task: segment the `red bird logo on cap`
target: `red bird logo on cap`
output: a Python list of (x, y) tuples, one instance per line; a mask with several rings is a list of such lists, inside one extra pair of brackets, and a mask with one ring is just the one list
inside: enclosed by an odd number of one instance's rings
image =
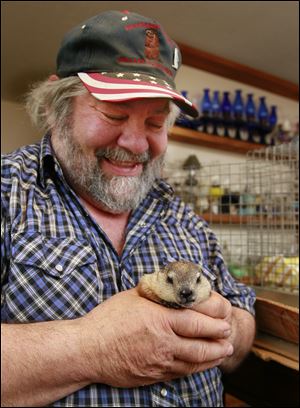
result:
[(153, 29), (147, 29), (145, 32), (145, 57), (149, 59), (151, 59), (158, 60), (159, 58), (160, 51), (159, 50), (159, 40), (157, 31)]

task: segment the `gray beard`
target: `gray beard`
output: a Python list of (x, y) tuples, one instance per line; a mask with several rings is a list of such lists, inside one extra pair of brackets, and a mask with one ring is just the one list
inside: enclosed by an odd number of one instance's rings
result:
[[(73, 186), (92, 198), (103, 209), (111, 213), (118, 214), (136, 209), (146, 196), (151, 189), (156, 179), (161, 177), (164, 161), (164, 154), (152, 160), (149, 152), (137, 155), (133, 154), (122, 148), (107, 148), (99, 149), (93, 157), (87, 156), (78, 144), (74, 142), (72, 133), (69, 129), (63, 131), (60, 135), (61, 139), (59, 145), (55, 150), (58, 157), (63, 166), (69, 180)], [(143, 171), (139, 176), (133, 177), (118, 176), (108, 177), (101, 169), (99, 165), (102, 158), (108, 158), (116, 160), (132, 161), (143, 163)]]

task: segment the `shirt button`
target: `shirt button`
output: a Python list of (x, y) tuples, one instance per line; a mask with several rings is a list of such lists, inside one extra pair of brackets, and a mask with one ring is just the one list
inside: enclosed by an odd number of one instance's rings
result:
[(58, 272), (62, 272), (63, 270), (63, 266), (59, 264), (55, 266), (55, 268)]
[(164, 388), (162, 388), (160, 392), (160, 393), (162, 397), (166, 397), (168, 393), (168, 391)]

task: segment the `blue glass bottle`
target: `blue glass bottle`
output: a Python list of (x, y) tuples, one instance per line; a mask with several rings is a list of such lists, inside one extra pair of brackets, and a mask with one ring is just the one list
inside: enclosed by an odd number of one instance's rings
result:
[(223, 99), (221, 105), (221, 111), (224, 118), (230, 118), (231, 116), (232, 105), (229, 96), (229, 92), (225, 91), (224, 93), (223, 91)]
[(230, 124), (231, 119), (232, 105), (229, 97), (229, 93), (228, 91), (224, 91), (223, 94), (223, 98), (221, 104), (221, 111), (223, 123), (223, 132), (224, 136), (229, 136), (228, 131)]
[[(253, 95), (252, 93), (248, 93), (247, 95), (247, 99), (245, 105), (245, 112), (247, 124), (246, 125), (247, 130), (248, 134), (248, 141), (254, 141), (254, 139), (256, 131), (256, 107), (255, 103), (253, 99)], [(246, 134), (245, 136), (245, 141), (246, 139)]]
[(210, 90), (211, 89), (207, 88), (203, 90), (204, 93), (201, 102), (200, 106), (200, 110), (202, 115), (202, 125), (201, 129), (198, 128), (198, 130), (201, 130), (206, 133), (207, 132), (208, 132), (210, 120), (212, 104), (211, 103), (210, 94)]
[(221, 118), (221, 106), (219, 98), (219, 91), (217, 90), (216, 89), (213, 93), (213, 95), (211, 107), (212, 114), (213, 130), (213, 134), (219, 135), (218, 134), (218, 128), (221, 122), (220, 120)]
[[(193, 127), (192, 121), (193, 120), (189, 119), (187, 115), (181, 111), (180, 112), (176, 119), (175, 124), (182, 127), (191, 128)], [(184, 90), (182, 91), (181, 92), (182, 96), (183, 96), (188, 99), (188, 92)]]
[(184, 96), (186, 99), (188, 96), (188, 92), (186, 90), (182, 90), (181, 92), (182, 96)]
[(219, 99), (219, 91), (217, 90), (216, 89), (213, 93), (213, 97), (211, 105), (212, 115), (215, 117), (220, 117), (221, 107)]
[(270, 114), (268, 119), (268, 123), (272, 131), (274, 129), (277, 123), (277, 106), (273, 105), (270, 108)]
[(253, 95), (254, 94), (251, 93), (247, 94), (247, 100), (245, 106), (245, 110), (246, 118), (248, 122), (254, 122), (256, 118), (256, 108), (255, 104), (253, 100)]
[(259, 103), (257, 117), (258, 115), (258, 120), (261, 126), (265, 126), (268, 124), (268, 120), (269, 114), (267, 106), (265, 101), (265, 97), (261, 97), (259, 98), (260, 102)]
[(267, 99), (263, 96), (259, 98), (259, 102), (257, 114), (259, 126), (258, 130), (260, 137), (259, 143), (265, 144), (265, 137), (268, 132), (268, 122), (269, 114), (265, 99)]
[(236, 90), (235, 98), (233, 104), (233, 112), (235, 120), (242, 120), (244, 112), (244, 104), (242, 96), (242, 91), (240, 90)]
[(203, 97), (201, 103), (201, 109), (202, 115), (209, 115), (211, 111), (211, 106), (210, 93), (210, 89), (206, 88), (204, 91)]
[(270, 108), (270, 112), (268, 118), (268, 130), (266, 135), (265, 136), (265, 141), (264, 139), (265, 144), (270, 145), (274, 145), (276, 140), (276, 135), (274, 130), (277, 123), (277, 106), (273, 105)]
[(243, 123), (242, 123), (244, 111), (244, 104), (242, 96), (242, 91), (239, 89), (235, 91), (235, 98), (232, 107), (235, 124), (235, 129), (236, 129), (235, 133), (235, 137), (236, 139), (240, 139), (240, 130), (242, 126)]

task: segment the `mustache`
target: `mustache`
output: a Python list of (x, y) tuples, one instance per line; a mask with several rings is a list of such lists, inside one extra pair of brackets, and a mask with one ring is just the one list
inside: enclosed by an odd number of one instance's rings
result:
[(116, 147), (112, 148), (108, 147), (106, 148), (102, 148), (97, 150), (95, 154), (95, 155), (99, 161), (100, 160), (104, 158), (107, 159), (118, 161), (122, 161), (140, 163), (146, 163), (150, 161), (151, 157), (149, 150), (143, 153), (139, 154), (135, 154), (130, 152), (125, 149), (118, 147)]

